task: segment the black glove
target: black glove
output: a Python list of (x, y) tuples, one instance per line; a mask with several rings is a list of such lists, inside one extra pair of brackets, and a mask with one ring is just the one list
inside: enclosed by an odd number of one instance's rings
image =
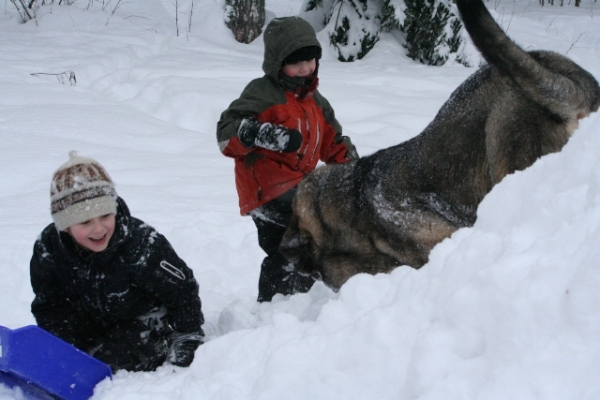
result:
[(195, 351), (203, 342), (201, 335), (194, 333), (186, 333), (172, 332), (171, 337), (172, 343), (170, 348), (168, 360), (171, 364), (182, 367), (189, 367), (194, 359)]
[(158, 367), (164, 363), (167, 357), (169, 349), (168, 343), (166, 339), (161, 339), (163, 340), (150, 341), (145, 345), (137, 348), (135, 353), (140, 360), (140, 364), (137, 365), (134, 370), (139, 371), (155, 371)]
[(253, 118), (246, 118), (242, 120), (237, 132), (240, 141), (245, 147), (250, 148), (256, 146), (279, 152), (290, 152), (297, 151), (300, 147), (302, 143), (302, 135), (298, 130), (292, 129), (279, 125), (272, 124), (267, 122), (262, 123)]

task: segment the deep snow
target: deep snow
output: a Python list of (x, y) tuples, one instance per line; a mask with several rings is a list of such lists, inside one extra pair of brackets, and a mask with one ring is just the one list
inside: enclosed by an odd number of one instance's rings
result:
[[(173, 0), (147, 0), (124, 3), (113, 16), (96, 6), (83, 12), (86, 3), (42, 8), (37, 23), (20, 24), (10, 1), (0, 5), (0, 135), (3, 141), (0, 156), (0, 325), (15, 328), (35, 323), (28, 309), (33, 296), (29, 283), (28, 265), (35, 238), (49, 222), (49, 186), (52, 173), (73, 149), (104, 164), (133, 213), (163, 233), (194, 272), (201, 286), (207, 342), (197, 350), (195, 364), (186, 369), (166, 365), (151, 373), (121, 373), (98, 385), (94, 399), (523, 399), (600, 399), (600, 159), (600, 118), (597, 113), (586, 119), (561, 153), (546, 156), (525, 171), (508, 176), (482, 202), (475, 227), (460, 230), (433, 250), (430, 262), (418, 271), (405, 267), (386, 275), (353, 277), (337, 294), (318, 283), (310, 292), (259, 305), (255, 302), (261, 253), (252, 219), (239, 217), (233, 177), (233, 161), (219, 154), (214, 128), (221, 113), (251, 79), (261, 75), (262, 37), (249, 45), (237, 44), (223, 23), (222, 0), (197, 2), (189, 34), (183, 6), (180, 36), (176, 38)], [(363, 156), (419, 134), (454, 89), (476, 69), (455, 65), (428, 67), (409, 60), (394, 39), (385, 35), (368, 56), (356, 63), (339, 63), (327, 48), (320, 67), (321, 91), (331, 102), (339, 120)], [(588, 0), (580, 7), (540, 6), (537, 0), (496, 1), (486, 3), (511, 37), (528, 49), (544, 48), (566, 54), (600, 78), (600, 4)], [(268, 17), (298, 14), (301, 4), (298, 0), (267, 0)], [(61, 84), (55, 76), (30, 74), (74, 71), (77, 85)], [(19, 392), (0, 386), (0, 400), (20, 398)]]

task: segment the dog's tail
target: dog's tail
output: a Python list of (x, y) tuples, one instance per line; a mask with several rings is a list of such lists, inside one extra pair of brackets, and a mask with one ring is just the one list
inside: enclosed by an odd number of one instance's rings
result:
[(565, 70), (558, 74), (540, 64), (533, 56), (525, 51), (511, 40), (503, 31), (490, 14), (482, 0), (457, 0), (457, 5), (464, 25), (475, 45), (489, 64), (493, 65), (504, 75), (510, 77), (525, 94), (534, 101), (555, 114), (567, 117), (564, 112), (581, 118), (597, 110), (600, 103), (600, 87), (592, 75), (571, 62), (557, 66)]

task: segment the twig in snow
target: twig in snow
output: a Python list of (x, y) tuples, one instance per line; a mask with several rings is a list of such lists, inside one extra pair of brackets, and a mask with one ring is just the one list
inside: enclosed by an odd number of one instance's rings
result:
[(73, 71), (69, 70), (64, 72), (58, 73), (34, 73), (30, 74), (33, 76), (46, 75), (51, 75), (56, 76), (57, 79), (59, 83), (64, 84), (68, 81), (70, 85), (74, 85), (77, 83), (75, 74)]
[(192, 19), (194, 6), (194, 0), (192, 0), (190, 9), (188, 19), (188, 35), (191, 30), (192, 23)]
[(122, 1), (123, 0), (118, 0), (118, 1), (111, 14), (112, 15), (114, 15), (120, 5)]
[(585, 31), (581, 33), (575, 41), (574, 41), (565, 54), (566, 56), (568, 53), (574, 46), (578, 41), (586, 32)]
[(179, 8), (179, 4), (178, 0), (176, 0), (175, 3), (175, 15), (176, 31), (176, 35), (178, 38), (179, 34), (179, 28), (178, 24), (179, 20), (178, 16), (179, 12), (178, 10)]

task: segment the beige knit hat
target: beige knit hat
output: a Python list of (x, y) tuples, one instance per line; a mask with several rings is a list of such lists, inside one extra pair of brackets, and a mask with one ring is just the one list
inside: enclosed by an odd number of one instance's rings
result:
[(116, 203), (117, 195), (114, 184), (105, 169), (95, 160), (78, 156), (76, 151), (69, 152), (70, 160), (60, 166), (53, 176), (50, 190), (51, 198), (51, 214), (57, 229), (63, 231), (69, 227), (96, 217), (108, 214), (116, 213)]

